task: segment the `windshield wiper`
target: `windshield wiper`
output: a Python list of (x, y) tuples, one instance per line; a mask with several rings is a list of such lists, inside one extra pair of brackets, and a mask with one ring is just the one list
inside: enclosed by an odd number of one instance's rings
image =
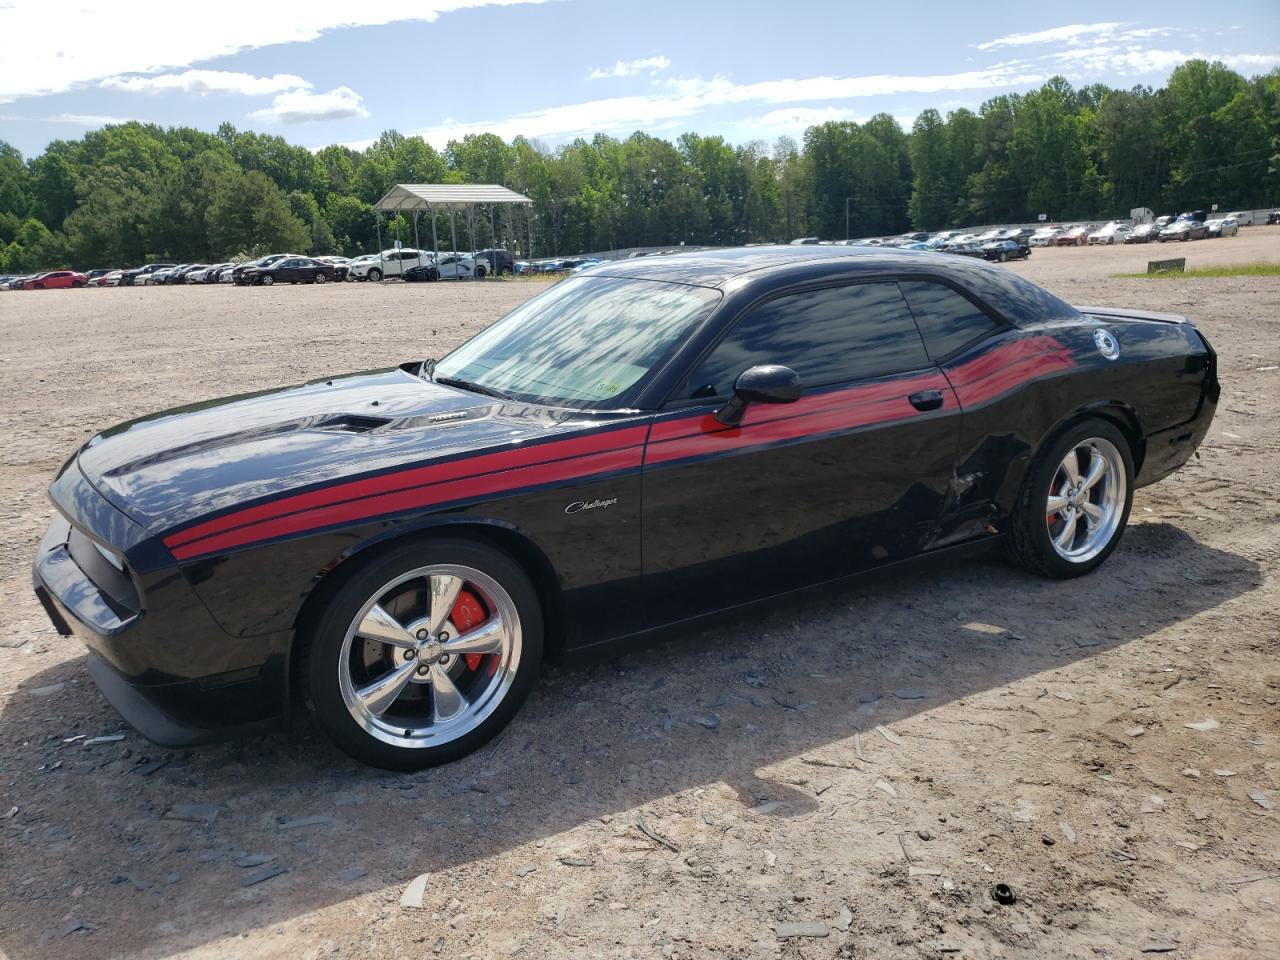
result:
[(470, 391), (505, 401), (511, 399), (508, 395), (489, 387), (464, 379), (448, 377), (437, 377), (434, 382)]

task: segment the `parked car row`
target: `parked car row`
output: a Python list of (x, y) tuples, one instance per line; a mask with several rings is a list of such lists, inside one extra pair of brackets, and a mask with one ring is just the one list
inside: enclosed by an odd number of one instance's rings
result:
[(51, 271), (31, 275), (0, 277), (0, 289), (19, 290), (31, 290), (85, 287), (88, 283), (88, 278), (84, 273), (69, 271)]
[(42, 289), (60, 287), (97, 287), (205, 284), (222, 283), (269, 286), (278, 283), (321, 283), (346, 280), (378, 282), (385, 278), (400, 278), (410, 281), (428, 281), (510, 275), (517, 273), (517, 264), (509, 251), (495, 248), (469, 253), (442, 253), (438, 257), (430, 251), (405, 248), (351, 258), (336, 256), (308, 256), (292, 253), (273, 254), (251, 261), (208, 264), (156, 262), (130, 269), (96, 269), (83, 273), (72, 271), (55, 271), (23, 276), (0, 276), (0, 289)]

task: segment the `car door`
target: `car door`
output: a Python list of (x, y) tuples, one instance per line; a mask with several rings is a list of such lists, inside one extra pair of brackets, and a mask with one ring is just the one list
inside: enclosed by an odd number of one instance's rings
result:
[[(879, 566), (917, 554), (935, 538), (953, 470), (959, 426), (959, 406), (946, 379), (929, 358), (911, 312), (896, 282), (890, 280), (820, 287), (784, 294), (749, 309), (691, 371), (655, 420), (646, 449), (643, 477), (644, 515), (643, 565), (654, 625)], [(792, 367), (805, 385), (801, 399), (791, 404), (751, 404), (740, 426), (728, 428), (714, 418), (739, 374), (753, 365), (774, 363)]]
[(1053, 337), (1043, 334), (1026, 334), (1014, 328), (959, 289), (932, 279), (903, 279), (899, 285), (916, 318), (931, 359), (945, 374), (962, 409), (953, 492), (943, 516), (935, 546), (986, 536), (995, 517), (994, 505), (1003, 494), (1010, 477), (1021, 475), (1013, 469), (1016, 460), (1027, 458), (1026, 446), (1009, 426), (1025, 419), (1025, 405), (1044, 402), (1025, 393), (1026, 384), (1064, 369), (1063, 348)]

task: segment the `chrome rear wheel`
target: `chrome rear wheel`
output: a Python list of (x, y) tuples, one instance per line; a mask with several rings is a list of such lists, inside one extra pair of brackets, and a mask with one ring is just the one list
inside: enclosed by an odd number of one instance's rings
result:
[(1046, 520), (1050, 541), (1058, 555), (1069, 562), (1082, 563), (1092, 560), (1110, 543), (1119, 528), (1127, 496), (1126, 470), (1119, 451), (1111, 441), (1097, 436), (1078, 441), (1064, 456), (1051, 482), (1046, 502)]

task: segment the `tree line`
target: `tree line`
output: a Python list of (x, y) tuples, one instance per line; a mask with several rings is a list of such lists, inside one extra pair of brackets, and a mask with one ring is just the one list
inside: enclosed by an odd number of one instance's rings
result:
[[(375, 250), (379, 239), (372, 205), (395, 183), (498, 183), (531, 197), (534, 205), (479, 217), (473, 237), (459, 220), (459, 246), (504, 245), (520, 255), (552, 256), (624, 247), (678, 244), (728, 245), (787, 240), (804, 234), (840, 239), (973, 224), (1116, 217), (1139, 205), (1167, 212), (1210, 206), (1255, 208), (1280, 202), (1280, 70), (1248, 79), (1220, 64), (1193, 59), (1176, 68), (1163, 88), (1074, 87), (1059, 77), (1028, 93), (995, 96), (976, 110), (923, 110), (907, 132), (887, 113), (862, 123), (830, 122), (809, 128), (802, 138), (732, 145), (719, 136), (681, 135), (674, 143), (638, 132), (622, 140), (600, 134), (550, 150), (521, 136), (508, 143), (491, 134), (468, 135), (438, 151), (420, 138), (387, 131), (363, 151), (335, 145), (315, 151), (224, 123), (215, 133), (132, 122), (104, 127), (76, 140), (56, 140), (30, 161), (0, 141), (0, 272), (136, 264), (152, 259), (205, 262), (275, 250), (352, 255)], [(383, 221), (381, 238), (414, 239), (410, 221)], [(447, 218), (437, 224), (443, 247), (451, 235)], [(424, 220), (419, 237), (429, 244), (430, 226)]]

